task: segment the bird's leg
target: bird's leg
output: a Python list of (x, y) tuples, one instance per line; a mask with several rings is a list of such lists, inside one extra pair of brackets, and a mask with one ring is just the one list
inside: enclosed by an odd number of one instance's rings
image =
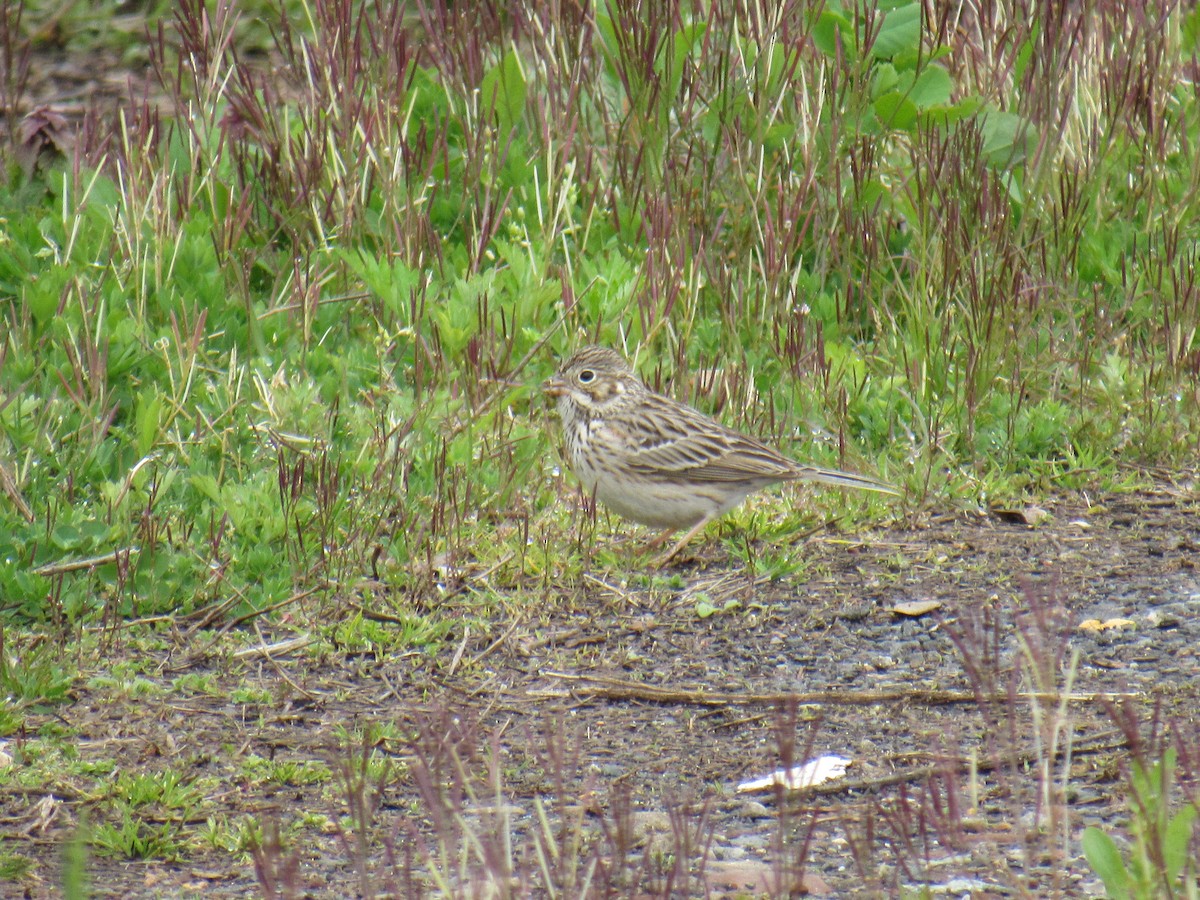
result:
[(647, 543), (647, 548), (652, 550), (662, 546), (671, 535), (675, 533), (678, 529), (672, 528), (667, 528), (659, 533), (651, 540)]
[[(693, 537), (705, 528), (710, 522), (714, 520), (715, 516), (705, 516), (679, 540), (675, 544), (669, 552), (660, 557), (655, 561), (656, 565), (663, 566), (670, 562), (683, 550)], [(655, 545), (660, 543), (673, 532), (668, 531), (656, 538)]]

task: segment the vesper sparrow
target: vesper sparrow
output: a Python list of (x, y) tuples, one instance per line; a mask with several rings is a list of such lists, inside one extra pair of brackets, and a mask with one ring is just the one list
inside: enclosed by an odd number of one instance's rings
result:
[(800, 479), (894, 494), (898, 491), (876, 480), (844, 472), (800, 465), (751, 437), (738, 433), (696, 410), (650, 390), (641, 382), (625, 359), (614, 350), (592, 346), (577, 351), (543, 387), (546, 394), (555, 398), (564, 431), (567, 460), (585, 489), (624, 518), (664, 530), (650, 545), (657, 548), (677, 529), (690, 529), (661, 560), (670, 560), (708, 523), (732, 509), (750, 494), (776, 482)]

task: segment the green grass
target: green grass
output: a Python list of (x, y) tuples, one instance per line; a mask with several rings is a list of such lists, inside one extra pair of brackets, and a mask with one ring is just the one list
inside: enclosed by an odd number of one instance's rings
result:
[[(1016, 6), (992, 35), (968, 20), (923, 21), (920, 3), (787, 5), (780, 22), (765, 23), (743, 3), (635, 15), (628, 3), (601, 4), (593, 19), (566, 10), (551, 29), (545, 4), (529, 4), (521, 24), (490, 4), (450, 4), (441, 20), (375, 6), (258, 2), (202, 25), (199, 3), (149, 4), (138, 20), (70, 3), (4, 7), (4, 47), (100, 51), (152, 66), (163, 115), (129, 102), (81, 132), (73, 156), (25, 165), (14, 121), (0, 153), (0, 681), (0, 733), (18, 732), (29, 706), (62, 703), (85, 669), (87, 689), (130, 702), (148, 691), (207, 694), (205, 676), (189, 672), (169, 686), (131, 670), (95, 671), (95, 662), (134, 620), (147, 629), (280, 620), (341, 652), (386, 655), (437, 651), (472, 624), (595, 571), (622, 572), (631, 546), (609, 546), (610, 518), (588, 521), (554, 451), (553, 419), (537, 387), (569, 349), (591, 340), (626, 349), (648, 381), (810, 461), (880, 474), (905, 489), (903, 504), (815, 497), (802, 516), (770, 494), (717, 529), (732, 562), (767, 578), (802, 577), (808, 563), (771, 540), (837, 517), (849, 531), (921, 508), (972, 507), (1059, 491), (1120, 490), (1142, 482), (1143, 468), (1194, 465), (1200, 448), (1200, 298), (1193, 250), (1200, 235), (1200, 106), (1191, 84), (1200, 14), (1163, 5), (1163, 21), (1098, 16), (1083, 32)], [(91, 846), (114, 856), (171, 858), (191, 826), (144, 821), (128, 809), (92, 826)], [(247, 847), (234, 825), (215, 824), (210, 842)], [(232, 702), (266, 707), (273, 697), (253, 687)], [(23, 78), (7, 73), (4, 98), (25, 98)], [(697, 598), (697, 616), (738, 615)], [(469, 574), (487, 589), (460, 590)]]
[[(1172, 464), (1195, 453), (1199, 297), (1190, 282), (1196, 106), (1179, 85), (1191, 19), (1173, 20), (1153, 71), (1159, 120), (1112, 108), (1104, 73), (1085, 67), (1075, 101), (1051, 122), (1028, 42), (1013, 45), (1013, 83), (992, 83), (941, 42), (913, 5), (899, 5), (864, 47), (866, 22), (835, 7), (798, 21), (813, 43), (753, 42), (738, 20), (652, 24), (669, 37), (670, 52), (652, 59), (614, 16), (578, 26), (600, 54), (531, 34), (520, 54), (501, 54), (498, 31), (477, 60), (496, 107), (475, 103), (461, 72), (414, 53), (376, 56), (325, 27), (283, 36), (281, 72), (299, 74), (305, 53), (356, 59), (362, 72), (285, 93), (227, 51), (241, 25), (224, 19), (205, 32), (186, 7), (152, 51), (169, 98), (192, 117), (155, 124), (129, 111), (83, 143), (79, 171), (51, 164), (30, 178), (11, 166), (0, 204), (8, 238), (0, 278), (8, 338), (0, 379), (8, 495), (2, 514), (3, 592), (16, 620), (77, 624), (193, 611), (233, 593), (239, 614), (268, 607), (311, 585), (349, 587), (371, 567), (394, 589), (428, 590), (438, 560), (491, 569), (513, 582), (534, 574), (526, 530), (544, 522), (546, 547), (563, 544), (540, 381), (583, 335), (639, 352), (646, 377), (705, 407), (718, 383), (730, 420), (815, 461), (884, 472), (920, 503), (958, 503), (1125, 480), (1120, 464)], [(361, 25), (408, 48), (423, 32), (411, 19), (377, 20), (364, 11)], [(463, 11), (427, 42), (451, 55), (468, 29), (496, 27)], [(1092, 37), (1109, 52), (1136, 56), (1158, 36), (1130, 29)], [(208, 63), (171, 80), (187, 53)]]

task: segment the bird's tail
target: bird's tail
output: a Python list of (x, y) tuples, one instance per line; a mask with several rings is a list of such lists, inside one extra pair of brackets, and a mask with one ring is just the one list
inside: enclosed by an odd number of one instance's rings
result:
[(809, 466), (797, 466), (795, 477), (799, 479), (844, 487), (871, 491), (895, 495), (900, 495), (900, 491), (888, 484), (867, 477), (841, 471), (825, 469)]

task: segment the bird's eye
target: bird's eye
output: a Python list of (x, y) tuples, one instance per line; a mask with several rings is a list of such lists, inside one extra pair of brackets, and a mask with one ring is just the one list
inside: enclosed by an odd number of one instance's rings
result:
[(586, 384), (593, 381), (595, 377), (595, 373), (589, 369), (583, 369), (578, 376), (578, 381), (582, 384)]

